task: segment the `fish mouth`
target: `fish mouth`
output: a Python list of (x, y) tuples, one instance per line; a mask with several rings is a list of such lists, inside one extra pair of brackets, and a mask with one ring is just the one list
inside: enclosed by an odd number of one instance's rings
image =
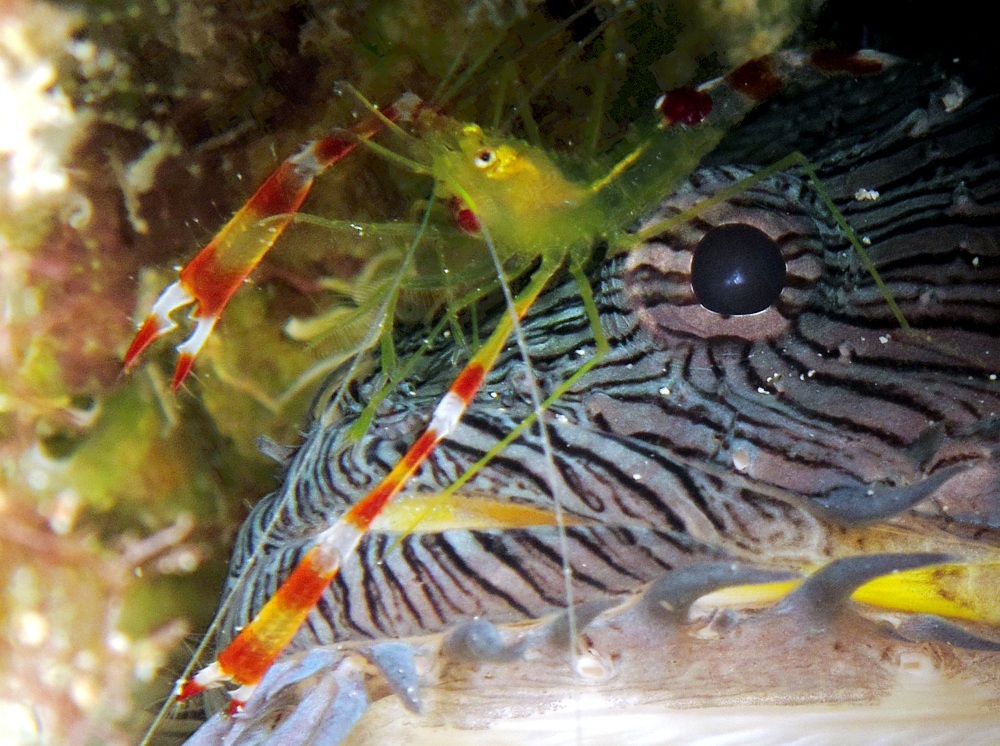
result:
[(718, 562), (690, 567), (625, 597), (579, 607), (574, 617), (582, 643), (570, 649), (566, 612), (527, 624), (497, 627), (483, 619), (472, 620), (441, 634), (367, 646), (348, 644), (300, 652), (278, 665), (285, 673), (319, 667), (321, 671), (280, 689), (267, 709), (245, 714), (261, 730), (272, 730), (281, 719), (283, 698), (295, 709), (314, 691), (340, 677), (333, 690), (344, 691), (343, 661), (356, 658), (370, 704), (343, 743), (555, 744), (598, 744), (621, 742), (648, 744), (932, 744), (953, 742), (956, 729), (975, 722), (975, 732), (963, 727), (962, 743), (991, 744), (1000, 736), (1000, 642), (972, 636), (951, 624), (935, 641), (909, 639), (908, 617), (873, 610), (844, 598), (851, 584), (889, 566), (924, 566), (943, 557), (929, 554), (849, 558), (808, 578), (776, 605), (731, 605), (735, 597), (728, 588), (688, 601), (705, 588), (739, 579), (771, 582), (741, 586), (760, 589), (789, 575)]

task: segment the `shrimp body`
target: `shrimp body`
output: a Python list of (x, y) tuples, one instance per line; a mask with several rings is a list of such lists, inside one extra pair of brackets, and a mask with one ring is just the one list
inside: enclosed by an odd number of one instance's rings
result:
[[(339, 130), (311, 143), (281, 164), (210, 242), (179, 272), (179, 279), (160, 295), (123, 358), (125, 370), (131, 370), (150, 344), (178, 328), (170, 314), (193, 303), (194, 333), (176, 349), (180, 353), (171, 386), (175, 391), (181, 386), (233, 294), (278, 240), (307, 197), (317, 177), (398, 121), (411, 127), (416, 138), (408, 139), (406, 157), (382, 151), (417, 173), (434, 177), (439, 197), (453, 202), (457, 226), (471, 233), (481, 233), (501, 262), (513, 257), (530, 260), (543, 257), (554, 267), (573, 250), (584, 257), (595, 241), (620, 236), (611, 244), (624, 249), (620, 230), (641, 216), (644, 206), (661, 200), (725, 134), (762, 100), (778, 91), (785, 77), (822, 69), (824, 74), (855, 70), (854, 57), (846, 58), (840, 69), (817, 66), (808, 55), (792, 52), (748, 63), (727, 78), (710, 82), (697, 91), (682, 88), (663, 95), (657, 107), (661, 115), (657, 123), (650, 123), (640, 141), (623, 159), (589, 184), (570, 180), (541, 147), (484, 132), (478, 125), (459, 122), (429, 109), (413, 94), (404, 94), (394, 104), (348, 131)], [(874, 72), (894, 63), (893, 57), (869, 52), (860, 55)], [(693, 95), (700, 104), (692, 110), (688, 101)], [(685, 113), (677, 119), (678, 99)]]

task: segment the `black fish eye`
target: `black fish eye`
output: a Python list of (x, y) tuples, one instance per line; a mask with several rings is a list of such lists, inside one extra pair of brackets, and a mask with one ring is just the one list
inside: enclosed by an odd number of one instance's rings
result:
[(785, 264), (779, 247), (767, 234), (752, 226), (741, 224), (728, 224), (713, 228), (705, 234), (694, 251), (691, 267), (691, 285), (695, 295), (704, 308), (725, 315), (749, 315), (765, 310), (775, 303), (784, 287), (786, 276)]

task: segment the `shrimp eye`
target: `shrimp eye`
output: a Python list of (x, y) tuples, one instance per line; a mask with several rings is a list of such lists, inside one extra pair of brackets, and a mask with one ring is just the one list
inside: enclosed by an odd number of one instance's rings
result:
[(477, 153), (474, 158), (474, 164), (479, 168), (485, 168), (490, 166), (496, 159), (496, 152), (491, 149), (484, 148)]
[(694, 251), (691, 267), (691, 285), (695, 295), (704, 308), (725, 315), (750, 315), (765, 310), (775, 303), (784, 287), (786, 276), (785, 264), (779, 247), (768, 235), (754, 227), (742, 224), (727, 224), (712, 229), (705, 234)]

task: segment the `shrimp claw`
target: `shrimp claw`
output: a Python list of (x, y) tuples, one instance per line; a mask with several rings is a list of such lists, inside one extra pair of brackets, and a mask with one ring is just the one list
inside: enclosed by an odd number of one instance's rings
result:
[(350, 130), (335, 130), (324, 137), (309, 143), (300, 151), (280, 164), (243, 206), (216, 235), (179, 273), (179, 279), (162, 293), (141, 325), (124, 358), (125, 372), (133, 369), (144, 350), (177, 327), (169, 314), (185, 305), (196, 304), (191, 316), (195, 323), (194, 333), (176, 349), (179, 354), (171, 386), (174, 392), (180, 387), (232, 296), (275, 243), (301, 207), (317, 177), (349, 154), (361, 141), (373, 138), (388, 124), (410, 117), (416, 105), (412, 94), (404, 94), (395, 105), (386, 108), (381, 115), (365, 121)]

